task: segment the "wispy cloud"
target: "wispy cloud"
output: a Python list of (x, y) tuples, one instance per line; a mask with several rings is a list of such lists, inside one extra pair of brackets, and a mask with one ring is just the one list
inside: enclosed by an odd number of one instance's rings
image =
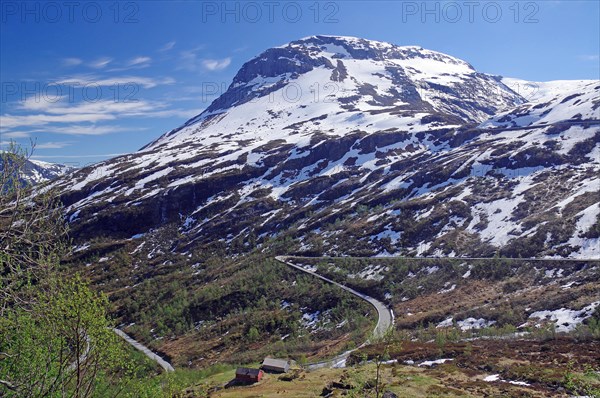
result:
[(34, 155), (30, 158), (36, 159), (40, 159), (67, 158), (71, 159), (84, 158), (104, 158), (120, 156), (127, 154), (125, 153), (111, 153), (107, 154), (99, 154), (77, 155)]
[(141, 69), (150, 67), (152, 62), (152, 58), (145, 56), (137, 56), (121, 64), (123, 66), (120, 66), (105, 70), (108, 72), (121, 72), (134, 69)]
[(229, 66), (231, 62), (231, 58), (227, 57), (228, 58), (220, 59), (206, 59), (202, 60), (202, 64), (207, 70), (214, 71), (222, 70)]
[(52, 142), (36, 143), (35, 146), (36, 149), (60, 149), (64, 148), (73, 144), (73, 142), (67, 141), (64, 141), (60, 142)]
[(158, 78), (153, 78), (138, 76), (126, 76), (102, 77), (91, 74), (80, 74), (61, 78), (54, 84), (61, 85), (66, 85), (76, 87), (83, 87), (88, 85), (103, 86), (114, 86), (137, 85), (146, 88), (152, 88), (161, 85), (167, 85), (175, 83), (175, 79), (170, 77)]
[(27, 127), (42, 126), (52, 123), (71, 123), (94, 122), (112, 120), (116, 118), (114, 114), (97, 114), (75, 113), (73, 114), (57, 114), (53, 115), (45, 114), (18, 115), (6, 114), (2, 114), (2, 126), (3, 134), (10, 129)]
[(177, 69), (182, 69), (194, 72), (201, 71), (218, 71), (224, 69), (231, 64), (231, 57), (219, 59), (207, 58), (203, 57), (198, 53), (203, 49), (202, 45), (193, 49), (180, 52), (179, 59), (179, 63)]
[(147, 128), (134, 127), (127, 127), (115, 125), (98, 125), (92, 124), (90, 125), (73, 125), (57, 127), (48, 127), (43, 130), (38, 130), (40, 132), (79, 136), (97, 136), (123, 132), (135, 132), (147, 130)]
[(198, 70), (200, 66), (199, 58), (197, 53), (203, 48), (198, 46), (197, 48), (189, 50), (183, 51), (180, 54), (177, 69), (182, 69), (194, 72)]
[(83, 63), (82, 59), (70, 57), (72, 58), (64, 58), (62, 61), (63, 66), (68, 67), (78, 66), (79, 65)]
[(580, 58), (581, 60), (588, 61), (598, 61), (600, 58), (598, 54), (594, 54), (596, 55), (581, 55)]
[(140, 130), (118, 126), (104, 125), (97, 125), (98, 122), (103, 122), (130, 117), (156, 118), (175, 117), (188, 118), (196, 114), (197, 110), (171, 109), (165, 102), (151, 101), (119, 102), (106, 100), (102, 101), (70, 103), (65, 99), (52, 102), (31, 98), (20, 103), (16, 110), (29, 114), (1, 114), (2, 124), (0, 131), (4, 134), (16, 134), (15, 138), (25, 138), (24, 132), (40, 132), (73, 135), (102, 135), (117, 132)]
[(138, 56), (128, 61), (127, 65), (130, 66), (141, 66), (143, 65), (148, 67), (152, 59), (150, 57), (144, 56)]
[(10, 132), (3, 132), (1, 138), (6, 139), (12, 139), (27, 138), (31, 137), (29, 132), (19, 131), (12, 131)]
[(176, 42), (175, 41), (171, 41), (167, 43), (157, 50), (160, 52), (165, 52), (171, 50), (175, 46)]
[[(75, 136), (97, 136), (122, 132), (137, 132), (149, 129), (145, 127), (129, 127), (118, 125), (112, 125), (108, 124), (104, 125), (90, 124), (67, 124), (65, 125), (52, 125), (32, 126), (28, 132), (13, 132), (3, 133), (1, 137), (10, 139), (17, 138), (28, 138), (33, 134), (43, 133), (52, 134), (59, 134)], [(36, 144), (36, 147), (42, 148), (40, 145), (47, 145), (43, 148), (57, 148), (59, 143), (55, 142), (51, 142), (43, 144)], [(71, 141), (65, 141), (60, 144), (71, 144)]]
[(89, 63), (88, 66), (95, 69), (101, 69), (105, 68), (108, 64), (112, 62), (112, 58), (105, 57), (101, 57)]

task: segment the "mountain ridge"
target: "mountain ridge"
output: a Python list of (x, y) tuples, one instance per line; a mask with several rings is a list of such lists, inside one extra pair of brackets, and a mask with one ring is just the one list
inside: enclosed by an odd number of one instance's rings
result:
[[(384, 43), (355, 38), (342, 38), (335, 36), (311, 36), (282, 46), (269, 49), (244, 64), (234, 78), (227, 91), (214, 101), (204, 112), (188, 121), (182, 126), (165, 134), (162, 138), (169, 137), (185, 128), (225, 112), (234, 105), (239, 106), (279, 91), (278, 95), (271, 98), (271, 102), (302, 102), (303, 107), (313, 103), (324, 105), (340, 102), (340, 109), (348, 111), (406, 112), (405, 118), (422, 109), (424, 115), (441, 112), (443, 116), (460, 117), (460, 122), (480, 120), (492, 114), (499, 104), (502, 108), (523, 102), (523, 98), (492, 77), (478, 73), (466, 62), (442, 53), (424, 49), (414, 46), (402, 47)], [(459, 91), (463, 99), (472, 96), (472, 101), (461, 101), (461, 108), (443, 105), (448, 98), (458, 102), (457, 93), (450, 88), (455, 83), (463, 83), (467, 87)], [(476, 98), (486, 106), (477, 105), (466, 114), (466, 110)], [(280, 90), (289, 84), (297, 91), (291, 93)], [(452, 64), (455, 70), (453, 74), (445, 72)], [(359, 104), (358, 97), (366, 97), (366, 103)], [(488, 101), (485, 97), (491, 91), (495, 91)], [(434, 65), (428, 70), (419, 70), (428, 65)], [(495, 98), (500, 98), (497, 105), (491, 104)], [(341, 78), (347, 75), (351, 66), (350, 77), (346, 79)], [(325, 69), (324, 73), (317, 74), (319, 68)], [(427, 93), (431, 98), (421, 98)], [(345, 80), (354, 80), (354, 85)], [(152, 143), (143, 148), (151, 147)]]
[[(196, 246), (218, 243), (229, 248), (236, 239), (262, 244), (269, 238), (288, 234), (297, 241), (299, 252), (313, 250), (306, 240), (315, 234), (325, 245), (320, 254), (439, 255), (490, 256), (500, 249), (505, 255), (542, 256), (596, 255), (593, 244), (571, 245), (597, 242), (597, 208), (587, 206), (576, 211), (566, 230), (590, 236), (591, 241), (559, 231), (565, 220), (561, 219), (558, 196), (548, 195), (550, 210), (529, 199), (543, 178), (580, 180), (587, 190), (570, 189), (577, 197), (595, 192), (594, 172), (598, 170), (598, 129), (592, 117), (597, 114), (599, 85), (590, 82), (574, 87), (581, 95), (557, 94), (542, 104), (524, 102), (524, 98), (506, 86), (501, 79), (476, 72), (464, 61), (453, 63), (460, 68), (449, 74), (437, 54), (430, 60), (428, 50), (408, 46), (408, 62), (400, 47), (360, 39), (314, 36), (268, 50), (243, 65), (229, 89), (245, 93), (241, 102), (228, 90), (201, 114), (135, 153), (104, 162), (78, 172), (72, 180), (58, 183), (73, 226), (87, 239), (96, 234), (124, 238), (174, 223)], [(561, 116), (533, 126), (523, 122), (526, 112), (549, 116), (555, 110)], [(314, 82), (338, 88), (327, 100), (315, 101)], [(402, 207), (415, 208), (405, 215), (414, 225), (429, 224), (421, 231), (397, 219)], [(303, 90), (297, 101), (278, 99), (292, 86)], [(290, 56), (278, 66), (265, 66), (283, 51)], [(388, 213), (377, 212), (365, 218), (355, 210), (362, 205), (370, 213), (383, 206)], [(357, 235), (352, 226), (359, 219), (370, 227)], [(413, 61), (423, 56), (429, 60), (417, 69)], [(586, 214), (586, 225), (576, 226), (582, 211)], [(326, 233), (323, 228), (332, 228), (340, 218), (342, 226)], [(470, 105), (474, 93), (483, 104)], [(338, 236), (357, 245), (336, 243)], [(273, 75), (257, 77), (261, 70)], [(515, 216), (513, 205), (523, 209)], [(554, 239), (540, 239), (549, 233)], [(484, 119), (482, 109), (491, 113)], [(454, 201), (448, 192), (457, 192)], [(511, 191), (518, 187), (517, 199)], [(564, 188), (573, 185), (563, 180)], [(512, 131), (517, 124), (521, 132)]]
[[(50, 185), (60, 192), (73, 237), (73, 252), (65, 266), (84, 274), (109, 295), (121, 328), (178, 366), (205, 366), (223, 362), (248, 363), (275, 352), (292, 358), (334, 356), (361, 342), (370, 330), (368, 306), (273, 261), (276, 256), (294, 256), (299, 264), (392, 306), (398, 327), (415, 335), (423, 327), (472, 320), (485, 325), (518, 327), (539, 311), (561, 312), (565, 307), (577, 314), (599, 300), (593, 286), (597, 279), (596, 260), (600, 255), (600, 126), (597, 116), (600, 82), (548, 83), (542, 100), (523, 102), (526, 98), (506, 85), (502, 77), (467, 73), (445, 74), (439, 63), (407, 69), (400, 81), (385, 71), (389, 61), (337, 59), (330, 50), (310, 47), (314, 57), (328, 56), (333, 67), (320, 66), (291, 78), (285, 74), (253, 81), (265, 86), (286, 82), (272, 92), (212, 114), (204, 113), (133, 153), (88, 166)], [(284, 90), (303, 89), (297, 101), (283, 100)], [(327, 83), (339, 89), (315, 98), (316, 81), (321, 91)], [(477, 108), (468, 103), (478, 95), (484, 98)], [(495, 109), (490, 115), (478, 113), (487, 106)], [(402, 95), (412, 86), (417, 96)]]

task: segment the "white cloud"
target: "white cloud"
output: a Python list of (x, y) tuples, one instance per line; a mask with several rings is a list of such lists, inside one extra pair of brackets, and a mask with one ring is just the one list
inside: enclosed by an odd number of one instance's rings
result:
[(203, 65), (205, 69), (207, 69), (211, 71), (216, 71), (224, 69), (228, 66), (229, 66), (231, 62), (231, 58), (227, 57), (228, 58), (220, 59), (206, 59), (202, 60), (202, 65)]
[(34, 159), (42, 159), (63, 158), (70, 158), (74, 159), (81, 158), (85, 158), (114, 157), (119, 156), (126, 155), (126, 153), (112, 153), (108, 154), (104, 154), (84, 155), (32, 155), (31, 158)]
[(73, 58), (64, 58), (62, 61), (63, 65), (67, 67), (77, 66), (78, 65), (82, 64), (83, 61), (81, 59), (72, 57)]
[(231, 57), (219, 59), (212, 59), (200, 57), (198, 52), (204, 48), (200, 46), (193, 49), (184, 51), (181, 52), (177, 68), (188, 70), (194, 72), (203, 70), (216, 71), (224, 69), (231, 64)]
[(62, 141), (64, 142), (54, 142), (36, 143), (35, 146), (36, 149), (61, 149), (65, 147), (69, 146), (73, 143), (72, 142), (68, 142)]
[(171, 50), (175, 45), (176, 43), (175, 41), (171, 41), (167, 43), (157, 50), (160, 52), (163, 52)]
[(128, 61), (127, 65), (130, 66), (139, 66), (137, 67), (145, 66), (149, 66), (150, 63), (152, 59), (150, 57), (144, 56), (138, 56)]
[(112, 59), (107, 57), (101, 57), (89, 63), (88, 66), (95, 69), (101, 69), (105, 67), (110, 63), (112, 62)]
[(190, 50), (180, 52), (180, 61), (177, 66), (177, 69), (183, 69), (191, 71), (197, 71), (199, 68), (199, 63), (198, 59), (197, 52), (203, 48), (198, 46), (197, 48)]
[[(93, 86), (123, 86), (124, 90), (126, 85), (137, 85), (146, 88), (153, 88), (160, 85), (167, 85), (175, 83), (175, 79), (170, 77), (158, 78), (153, 78), (138, 76), (129, 76), (101, 77), (87, 74), (89, 75), (76, 75), (59, 79), (59, 80), (53, 84), (60, 85), (65, 85), (74, 87)], [(113, 96), (114, 92), (106, 93)], [(127, 91), (125, 94), (131, 94), (131, 91)]]
[(598, 61), (600, 58), (598, 54), (594, 54), (596, 55), (584, 55), (580, 56), (581, 59), (585, 61)]
[[(61, 101), (49, 102), (31, 98), (20, 103), (17, 110), (23, 111), (36, 112), (28, 114), (1, 114), (2, 123), (1, 130), (3, 135), (10, 134), (23, 135), (23, 129), (27, 129), (29, 133), (33, 131), (72, 135), (101, 135), (121, 131), (132, 131), (140, 129), (124, 128), (117, 126), (97, 126), (96, 123), (130, 117), (158, 118), (173, 117), (188, 118), (197, 114), (197, 110), (169, 109), (168, 104), (163, 102), (149, 102), (140, 100), (133, 102), (119, 102), (107, 100), (102, 101), (70, 103), (65, 98)], [(20, 132), (12, 131), (17, 128)]]
[(93, 114), (78, 113), (74, 114), (61, 114), (53, 115), (43, 114), (21, 115), (2, 114), (2, 129), (7, 131), (8, 129), (25, 127), (42, 126), (52, 123), (68, 123), (93, 122), (111, 120), (115, 119), (115, 116), (111, 114)]
[(12, 131), (8, 132), (3, 132), (1, 138), (14, 139), (23, 138), (27, 138), (31, 137), (29, 132), (19, 131)]
[(77, 135), (96, 136), (122, 132), (134, 132), (147, 130), (144, 128), (137, 128), (109, 125), (97, 125), (94, 124), (90, 125), (73, 125), (58, 127), (47, 127), (39, 132), (69, 135)]

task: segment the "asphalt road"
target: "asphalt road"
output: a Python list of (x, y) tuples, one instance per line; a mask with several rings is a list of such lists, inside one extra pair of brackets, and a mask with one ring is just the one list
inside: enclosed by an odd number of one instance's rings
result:
[[(378, 314), (378, 321), (372, 335), (375, 339), (383, 337), (387, 331), (393, 326), (394, 318), (392, 310), (383, 303), (378, 300), (357, 291), (323, 276), (287, 261), (288, 256), (276, 256), (276, 260), (298, 270), (304, 272), (331, 284), (335, 285), (348, 292), (366, 301), (376, 309)], [(309, 369), (325, 367), (339, 367), (344, 366), (346, 359), (352, 351), (348, 351), (331, 360), (308, 365)], [(369, 342), (367, 341), (363, 346)]]
[(113, 330), (116, 334), (122, 338), (128, 343), (146, 355), (147, 357), (156, 362), (167, 372), (174, 372), (173, 366), (158, 355), (153, 352), (148, 348), (135, 340), (121, 330), (114, 328)]

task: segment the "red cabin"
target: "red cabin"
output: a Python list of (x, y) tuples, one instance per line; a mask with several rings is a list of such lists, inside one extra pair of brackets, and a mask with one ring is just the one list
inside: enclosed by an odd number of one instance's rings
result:
[(246, 368), (237, 368), (236, 373), (235, 380), (239, 382), (250, 383), (257, 382), (261, 380), (264, 374), (262, 370), (258, 369)]

